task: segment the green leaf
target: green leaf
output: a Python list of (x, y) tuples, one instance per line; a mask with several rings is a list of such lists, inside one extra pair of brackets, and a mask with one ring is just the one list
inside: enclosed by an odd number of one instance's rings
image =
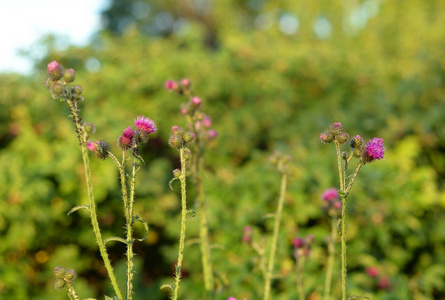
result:
[(142, 218), (137, 215), (133, 218), (133, 223), (137, 222), (138, 221), (142, 223), (143, 224), (146, 231), (146, 234), (140, 239), (137, 240), (142, 241), (147, 237), (149, 232), (149, 228), (148, 224), (146, 220)]
[(106, 238), (104, 241), (104, 245), (105, 244), (110, 241), (115, 241), (120, 242), (126, 244), (128, 244), (128, 242), (124, 239), (120, 237), (108, 237), (110, 238)]

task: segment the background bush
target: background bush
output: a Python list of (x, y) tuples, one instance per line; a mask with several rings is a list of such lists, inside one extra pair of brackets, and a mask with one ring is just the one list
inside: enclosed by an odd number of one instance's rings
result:
[[(280, 277), (274, 283), (275, 299), (296, 299), (292, 238), (314, 234), (315, 243), (305, 269), (305, 290), (313, 300), (321, 294), (327, 250), (323, 240), (329, 234), (329, 221), (322, 210), (321, 192), (338, 183), (334, 147), (319, 142), (318, 134), (334, 122), (341, 122), (347, 131), (365, 138), (384, 137), (387, 148), (386, 159), (363, 169), (349, 198), (348, 250), (349, 288), (351, 295), (372, 295), (373, 299), (445, 299), (445, 204), (444, 181), (445, 169), (443, 115), (445, 111), (445, 3), (441, 1), (357, 1), (348, 6), (339, 1), (284, 1), (279, 6), (273, 1), (220, 1), (207, 5), (203, 2), (150, 1), (150, 13), (141, 17), (137, 14), (146, 4), (140, 1), (114, 1), (104, 14), (109, 24), (88, 47), (57, 50), (57, 40), (49, 37), (42, 41), (47, 50), (44, 59), (35, 59), (35, 73), (29, 76), (0, 74), (0, 233), (0, 297), (7, 299), (66, 299), (65, 293), (53, 289), (53, 268), (60, 265), (76, 269), (79, 275), (76, 285), (80, 297), (103, 297), (110, 289), (86, 213), (65, 216), (71, 207), (87, 203), (82, 163), (72, 124), (66, 106), (52, 99), (44, 86), (46, 64), (53, 60), (75, 69), (78, 76), (77, 83), (84, 87), (83, 119), (96, 123), (98, 130), (94, 138), (113, 142), (137, 115), (147, 115), (157, 123), (159, 132), (140, 152), (147, 164), (138, 174), (135, 211), (149, 222), (151, 231), (144, 243), (136, 243), (137, 263), (136, 299), (162, 299), (167, 296), (159, 290), (160, 285), (171, 282), (179, 230), (179, 194), (168, 189), (172, 169), (178, 166), (177, 154), (166, 143), (172, 125), (186, 126), (178, 107), (187, 100), (163, 89), (164, 80), (190, 77), (195, 93), (204, 99), (203, 108), (212, 118), (219, 135), (206, 152), (205, 192), (209, 208), (213, 260), (220, 300), (231, 295), (259, 300), (263, 284), (255, 252), (241, 241), (243, 226), (254, 226), (254, 239), (265, 246), (272, 227), (266, 215), (275, 209), (280, 179), (267, 160), (275, 148), (293, 156), (293, 172), (287, 193), (275, 270)], [(123, 234), (124, 218), (122, 214), (117, 172), (111, 161), (93, 161), (92, 166), (96, 197), (104, 236)], [(185, 253), (186, 275), (181, 293), (189, 299), (198, 299), (203, 288), (198, 244), (189, 244)], [(124, 246), (112, 243), (109, 252), (124, 285)], [(381, 274), (390, 278), (390, 288), (384, 291), (363, 271), (370, 266), (378, 266)], [(189, 221), (187, 236), (189, 241), (198, 237), (198, 222), (196, 218)], [(327, 21), (331, 27), (330, 35), (314, 33), (314, 24)], [(286, 35), (286, 21), (299, 26), (296, 34)], [(339, 271), (334, 271), (334, 294), (339, 295)]]

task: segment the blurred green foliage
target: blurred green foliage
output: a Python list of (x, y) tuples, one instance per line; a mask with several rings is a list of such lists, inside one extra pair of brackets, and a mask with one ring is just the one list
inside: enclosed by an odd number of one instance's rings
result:
[[(327, 252), (324, 240), (329, 233), (329, 220), (322, 210), (321, 192), (338, 183), (334, 147), (319, 142), (318, 134), (334, 122), (341, 122), (349, 134), (359, 134), (365, 138), (383, 137), (387, 148), (386, 159), (363, 167), (349, 198), (348, 250), (349, 294), (370, 296), (374, 299), (445, 299), (445, 131), (443, 125), (445, 106), (445, 2), (415, 0), (397, 1), (318, 1), (215, 1), (197, 17), (184, 7), (157, 6), (159, 11), (187, 21), (185, 25), (157, 35), (137, 26), (126, 26), (115, 35), (112, 30), (101, 32), (90, 46), (56, 51), (51, 39), (46, 40), (47, 56), (36, 62), (35, 75), (0, 74), (0, 234), (0, 299), (66, 299), (66, 293), (53, 289), (53, 268), (60, 265), (75, 269), (79, 276), (75, 286), (81, 298), (98, 297), (111, 292), (86, 213), (66, 214), (72, 206), (87, 204), (83, 168), (76, 138), (66, 105), (52, 99), (44, 86), (46, 64), (53, 60), (75, 69), (84, 91), (83, 119), (97, 124), (98, 131), (93, 138), (113, 142), (137, 115), (145, 115), (157, 122), (159, 133), (140, 151), (147, 164), (138, 172), (135, 212), (147, 220), (151, 229), (148, 239), (134, 246), (137, 254), (136, 299), (164, 299), (167, 295), (158, 288), (172, 280), (179, 229), (179, 194), (168, 189), (171, 172), (178, 164), (177, 154), (167, 144), (170, 127), (186, 124), (179, 111), (179, 104), (187, 100), (163, 89), (164, 80), (190, 77), (195, 93), (204, 99), (203, 108), (212, 118), (219, 135), (206, 152), (205, 192), (209, 207), (213, 263), (217, 280), (218, 300), (232, 296), (257, 300), (262, 296), (263, 283), (256, 253), (241, 240), (244, 226), (254, 226), (254, 241), (266, 247), (273, 223), (266, 216), (276, 208), (280, 178), (267, 161), (275, 148), (293, 156), (293, 172), (287, 193), (275, 269), (278, 277), (273, 283), (274, 299), (296, 299), (295, 263), (292, 256), (292, 238), (314, 234), (315, 242), (305, 268), (305, 289), (311, 300), (321, 298)], [(92, 160), (92, 170), (103, 236), (123, 234), (124, 223), (117, 172), (112, 162)], [(198, 216), (189, 220), (187, 238), (190, 242), (185, 251), (185, 275), (180, 293), (187, 299), (197, 299), (202, 294), (203, 284), (198, 245), (192, 243), (198, 236)], [(125, 249), (120, 244), (110, 244), (109, 252), (120, 282), (125, 283)], [(379, 289), (377, 280), (366, 275), (364, 269), (375, 265), (390, 281), (390, 289)], [(340, 293), (338, 261), (332, 282), (335, 299)], [(193, 187), (190, 183), (190, 207), (193, 208)], [(143, 228), (137, 228), (136, 234), (143, 234)]]

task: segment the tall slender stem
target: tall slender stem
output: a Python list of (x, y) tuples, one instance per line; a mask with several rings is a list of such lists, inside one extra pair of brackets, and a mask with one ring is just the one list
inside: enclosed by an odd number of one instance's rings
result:
[(264, 295), (264, 300), (268, 300), (270, 296), (270, 287), (273, 270), (274, 261), (276, 250), (279, 230), (282, 211), (285, 195), (287, 179), (287, 173), (282, 171), (282, 176), (280, 194), (276, 213), (275, 218), (274, 230), (273, 235), (270, 254), (269, 256), (268, 267), (265, 280)]
[(71, 100), (67, 99), (68, 104), (71, 112), (78, 136), (79, 141), (85, 170), (85, 174), (87, 190), (89, 202), (89, 209), (90, 217), (93, 229), (99, 249), (110, 279), (114, 290), (119, 300), (123, 299), (121, 292), (118, 286), (117, 281), (110, 262), (105, 245), (102, 238), (97, 218), (96, 205), (94, 198), (93, 187), (91, 178), (91, 174), (89, 160), (86, 145), (86, 135), (83, 130), (80, 117), (77, 109), (75, 104)]
[(335, 257), (335, 243), (337, 238), (336, 223), (336, 218), (333, 214), (331, 217), (331, 233), (328, 240), (328, 258), (326, 270), (326, 274), (323, 300), (329, 300), (332, 277), (333, 266)]
[(133, 234), (133, 211), (134, 199), (135, 187), (136, 167), (136, 163), (134, 159), (133, 161), (132, 168), (132, 172), (130, 186), (130, 196), (127, 207), (127, 222), (126, 226), (127, 236), (126, 242), (127, 240), (127, 300), (132, 300), (133, 291), (134, 267), (134, 262), (133, 241), (134, 243)]
[(67, 291), (68, 295), (70, 298), (70, 299), (75, 300), (79, 300), (79, 298), (77, 294), (74, 289), (73, 285), (70, 283), (66, 283), (67, 287)]
[(303, 249), (299, 249), (298, 248), (296, 257), (297, 263), (297, 289), (299, 297), (298, 299), (300, 300), (304, 300), (305, 298), (302, 277), (303, 279), (303, 272), (305, 260), (305, 256), (304, 251)]
[(213, 291), (214, 283), (212, 267), (210, 257), (210, 251), (208, 231), (208, 227), (207, 212), (204, 198), (204, 194), (201, 180), (202, 164), (202, 150), (200, 146), (199, 139), (198, 135), (196, 135), (195, 144), (195, 152), (193, 164), (193, 174), (197, 200), (198, 206), (198, 214), (200, 222), (200, 242), (201, 256), (203, 271), (204, 281), (206, 293), (206, 298), (211, 298)]
[(182, 266), (185, 241), (186, 225), (187, 210), (186, 203), (186, 162), (184, 158), (184, 149), (182, 146), (180, 149), (181, 173), (180, 179), (181, 185), (181, 204), (182, 208), (181, 213), (181, 228), (179, 244), (178, 257), (178, 261), (176, 267), (175, 281), (175, 285), (172, 297), (173, 300), (177, 300), (180, 283)]

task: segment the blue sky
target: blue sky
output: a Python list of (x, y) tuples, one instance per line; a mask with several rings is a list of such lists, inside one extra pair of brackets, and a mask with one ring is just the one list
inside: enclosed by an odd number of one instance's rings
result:
[(93, 32), (100, 28), (100, 13), (103, 8), (107, 6), (109, 0), (0, 0), (0, 26), (1, 30), (0, 55), (0, 72), (12, 72), (27, 73), (31, 68), (31, 64), (25, 59), (18, 55), (19, 49), (28, 50), (44, 35), (50, 33), (65, 37), (70, 44), (81, 45), (85, 45)]

